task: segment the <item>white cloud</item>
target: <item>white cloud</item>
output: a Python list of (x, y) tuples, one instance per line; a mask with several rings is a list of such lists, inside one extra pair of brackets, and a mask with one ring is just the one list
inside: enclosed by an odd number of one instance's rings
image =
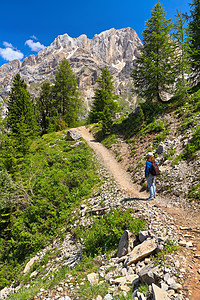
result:
[(10, 48), (14, 49), (13, 45), (12, 44), (5, 41), (4, 40), (3, 44), (7, 49), (7, 47)]
[(38, 52), (39, 51), (44, 48), (46, 47), (39, 42), (34, 42), (34, 41), (30, 39), (31, 40), (27, 40), (25, 43), (25, 45), (28, 45), (32, 51)]
[(31, 38), (37, 40), (38, 40), (36, 36), (34, 35), (32, 35)]
[(7, 61), (11, 61), (15, 59), (19, 59), (20, 60), (24, 58), (24, 54), (20, 51), (15, 48), (14, 48), (12, 44), (5, 41), (4, 43), (3, 41), (3, 45), (7, 48), (0, 48), (0, 55), (3, 59)]

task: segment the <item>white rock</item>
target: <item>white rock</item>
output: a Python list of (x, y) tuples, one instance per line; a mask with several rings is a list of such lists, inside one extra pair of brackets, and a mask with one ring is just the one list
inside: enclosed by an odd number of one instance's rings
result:
[(108, 294), (102, 299), (107, 300), (113, 300), (113, 296), (110, 294)]
[(96, 273), (91, 273), (87, 275), (87, 279), (90, 283), (92, 285), (97, 284), (99, 280), (99, 275)]
[(153, 295), (153, 300), (170, 300), (170, 298), (168, 296), (167, 292), (158, 287), (157, 285), (153, 284), (152, 283)]
[(30, 260), (26, 265), (23, 272), (25, 274), (29, 272), (30, 270), (30, 269), (34, 263), (34, 262), (38, 260), (38, 256), (36, 256), (30, 259)]

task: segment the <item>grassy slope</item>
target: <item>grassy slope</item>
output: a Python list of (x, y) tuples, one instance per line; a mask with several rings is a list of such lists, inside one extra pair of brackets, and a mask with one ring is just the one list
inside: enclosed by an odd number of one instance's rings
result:
[(50, 242), (56, 234), (60, 234), (60, 228), (70, 225), (77, 216), (72, 216), (72, 209), (79, 206), (83, 198), (88, 196), (95, 184), (99, 181), (93, 160), (91, 151), (84, 142), (79, 146), (75, 148), (69, 147), (75, 143), (66, 141), (66, 136), (64, 132), (45, 135), (32, 143), (29, 154), (23, 160), (18, 167), (15, 184), (18, 183), (21, 196), (17, 201), (13, 200), (7, 207), (1, 206), (0, 227), (1, 231), (0, 240), (0, 289), (7, 285), (13, 280), (15, 280), (29, 258), (40, 249)]

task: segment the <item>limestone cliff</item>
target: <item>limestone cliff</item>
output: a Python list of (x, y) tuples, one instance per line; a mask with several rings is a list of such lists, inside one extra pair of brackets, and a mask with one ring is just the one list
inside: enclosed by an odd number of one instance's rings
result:
[(73, 70), (77, 77), (78, 86), (85, 104), (89, 109), (94, 91), (96, 80), (100, 73), (102, 68), (107, 64), (114, 78), (116, 93), (120, 94), (125, 98), (130, 100), (130, 85), (131, 80), (130, 75), (130, 68), (134, 59), (137, 54), (137, 47), (142, 44), (136, 32), (130, 28), (118, 29), (111, 29), (94, 36), (93, 39), (88, 39), (86, 35), (82, 35), (77, 38), (72, 38), (67, 34), (58, 36), (51, 45), (43, 49), (36, 55), (31, 55), (24, 59), (22, 63), (18, 60), (14, 60), (0, 67), (0, 85), (2, 88), (0, 101), (5, 98), (10, 88), (11, 82), (16, 73), (20, 73), (22, 77), (28, 85), (29, 90), (33, 96), (37, 96), (41, 83), (46, 80), (52, 80), (59, 62), (63, 57), (67, 58)]

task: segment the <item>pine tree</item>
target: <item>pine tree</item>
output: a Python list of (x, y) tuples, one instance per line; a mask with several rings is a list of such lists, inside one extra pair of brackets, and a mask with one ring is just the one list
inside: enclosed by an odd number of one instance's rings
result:
[(27, 86), (23, 79), (21, 79), (20, 74), (17, 74), (14, 79), (12, 84), (11, 91), (9, 94), (8, 106), (7, 119), (7, 123), (13, 135), (16, 139), (18, 146), (18, 150), (25, 154), (29, 147), (30, 141), (32, 139), (38, 135), (38, 131), (37, 118), (34, 104), (27, 89)]
[[(95, 90), (94, 101), (92, 107), (92, 109), (89, 115), (89, 118), (90, 122), (99, 122), (100, 120), (105, 121), (106, 116), (110, 118), (114, 116), (115, 112), (118, 110), (118, 106), (116, 102), (114, 101), (118, 98), (117, 97), (114, 93), (114, 87), (113, 76), (111, 75), (109, 70), (107, 66), (106, 66), (102, 69), (100, 77), (97, 80), (99, 86), (100, 87)], [(106, 124), (111, 124), (109, 120)], [(105, 107), (107, 108), (105, 111)]]
[(175, 48), (174, 50), (177, 54), (177, 60), (175, 66), (176, 74), (177, 78), (176, 83), (176, 95), (181, 97), (182, 98), (187, 96), (187, 91), (189, 87), (188, 79), (190, 72), (191, 74), (190, 58), (189, 51), (190, 47), (189, 45), (190, 39), (188, 36), (187, 27), (185, 26), (186, 22), (186, 18), (183, 18), (182, 14), (177, 10), (177, 14), (175, 15), (176, 19), (174, 23), (173, 32), (173, 37), (175, 40)]
[(60, 118), (64, 120), (68, 126), (73, 126), (77, 120), (79, 115), (80, 110), (82, 106), (82, 104), (78, 94), (77, 86), (77, 82), (75, 74), (72, 71), (70, 67), (69, 62), (65, 59), (63, 59), (60, 64), (58, 69), (55, 75), (55, 82), (53, 90), (53, 95)]
[(20, 74), (17, 74), (14, 79), (12, 84), (11, 91), (9, 94), (8, 106), (7, 119), (8, 125), (12, 132), (17, 135), (19, 133), (20, 129), (20, 124), (22, 124), (24, 128), (25, 128), (25, 126), (29, 136), (33, 138), (34, 137), (38, 134), (38, 131), (36, 115), (34, 104), (27, 89), (27, 86), (23, 79), (21, 79)]
[(48, 82), (44, 82), (41, 87), (40, 95), (38, 99), (37, 100), (38, 107), (41, 117), (41, 121), (42, 133), (47, 133), (48, 131), (48, 129), (51, 123), (51, 120), (56, 113), (55, 114), (56, 109), (54, 106), (53, 98), (52, 93), (52, 87), (50, 83)]
[(200, 81), (200, 0), (192, 0), (192, 4), (189, 4), (191, 9), (190, 10), (189, 22), (188, 27), (189, 31), (189, 35), (191, 39), (190, 46), (190, 52), (192, 59), (192, 68), (193, 72), (191, 75), (191, 79), (194, 84), (198, 84)]
[(174, 44), (170, 34), (172, 27), (171, 19), (167, 20), (165, 19), (166, 15), (162, 6), (159, 1), (153, 8), (151, 14), (151, 18), (145, 22), (145, 29), (143, 32), (143, 45), (140, 49), (140, 56), (136, 58), (134, 68), (131, 75), (133, 79), (134, 83), (134, 90), (137, 94), (143, 98), (148, 101), (156, 100), (162, 102), (164, 97), (165, 93), (172, 93), (172, 87), (175, 81), (176, 76), (174, 73), (173, 66), (175, 58), (174, 55)]

